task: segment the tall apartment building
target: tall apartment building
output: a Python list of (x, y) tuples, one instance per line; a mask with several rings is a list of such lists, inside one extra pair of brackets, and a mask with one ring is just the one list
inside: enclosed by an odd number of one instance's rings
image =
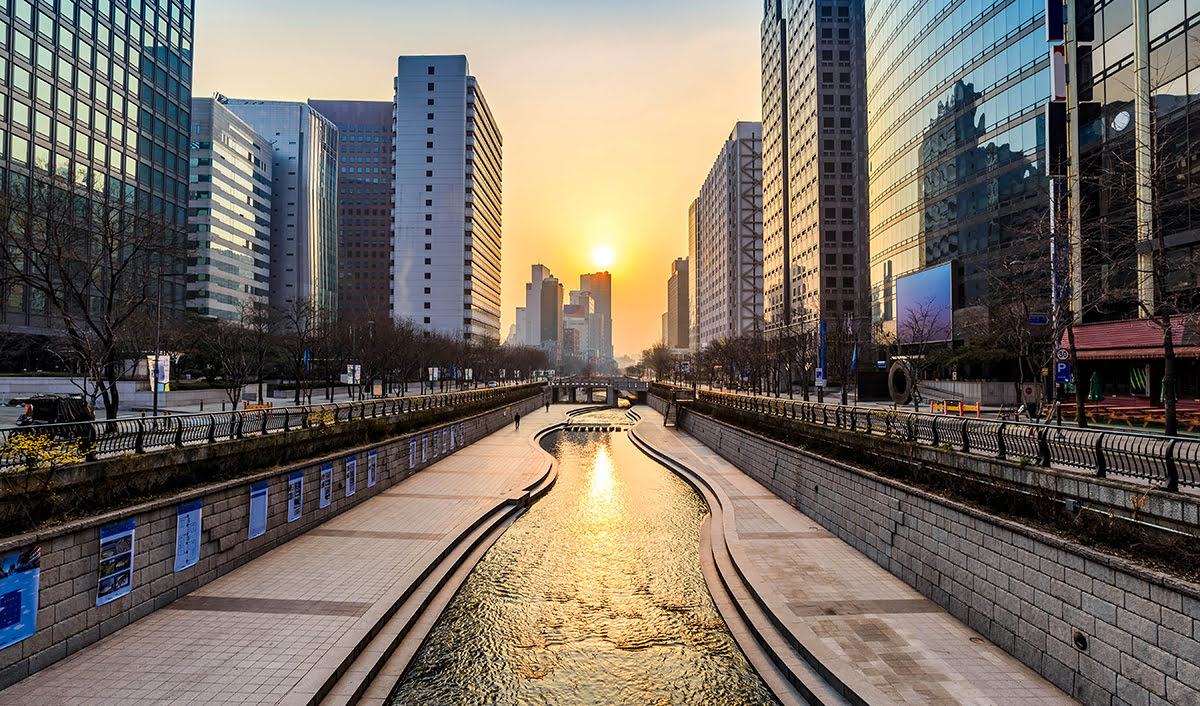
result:
[(525, 288), (525, 307), (517, 309), (517, 321), (522, 326), (519, 330), (521, 335), (520, 344), (538, 347), (542, 346), (542, 292), (543, 282), (552, 276), (547, 266), (540, 264), (536, 264), (531, 267), (531, 277)]
[(395, 124), (393, 230), (393, 283), (392, 310), (395, 316), (409, 317), (424, 327), (467, 340), (499, 338), (502, 232), (502, 136), (465, 56), (408, 56), (399, 58), (394, 101)]
[(862, 0), (797, 0), (786, 4), (781, 0), (767, 0), (761, 29), (763, 122), (764, 318), (768, 333), (822, 321), (855, 322), (862, 329), (867, 329), (867, 238), (864, 52), (864, 16)]
[(598, 328), (598, 340), (597, 345), (598, 367), (601, 372), (608, 372), (615, 369), (613, 342), (612, 297), (612, 276), (608, 271), (580, 275), (579, 291), (588, 293), (594, 302), (594, 310)]
[(867, 129), (870, 169), (869, 193), (871, 314), (874, 320), (901, 337), (915, 302), (896, 300), (908, 274), (929, 273), (944, 264), (946, 276), (929, 296), (947, 300), (955, 318), (944, 338), (964, 338), (964, 322), (989, 304), (989, 280), (1008, 257), (1005, 253), (1021, 236), (1022, 224), (1046, 218), (1048, 207), (1044, 176), (1046, 128), (1044, 110), (1050, 88), (1045, 4), (1019, 0), (986, 4), (933, 5), (915, 0), (867, 0)]
[[(129, 203), (153, 220), (167, 224), (183, 242), (187, 218), (189, 142), (194, 4), (192, 0), (166, 0), (156, 3), (138, 3), (138, 13), (104, 2), (99, 13), (91, 3), (59, 3), (58, 9), (27, 0), (4, 3), (0, 15), (4, 20), (0, 58), (6, 73), (4, 111), (0, 112), (0, 168), (15, 183), (58, 175), (111, 200)], [(46, 318), (42, 298), (18, 285), (0, 293), (0, 321), (9, 332), (55, 334), (61, 327)], [(183, 278), (167, 277), (161, 293), (165, 311), (182, 312), (186, 292)]]
[(338, 158), (338, 131), (333, 123), (305, 103), (243, 99), (226, 99), (223, 104), (272, 144), (271, 278), (270, 299), (272, 306), (285, 311), (305, 302), (329, 316), (337, 312)]
[(188, 203), (188, 261), (186, 279), (186, 306), (198, 315), (240, 321), (246, 305), (265, 305), (269, 303), (272, 191), (272, 149), (270, 143), (221, 103), (221, 96), (211, 98), (194, 98), (191, 102), (191, 186)]
[(391, 315), (392, 275), (392, 204), (393, 103), (385, 101), (308, 100), (310, 106), (337, 126), (339, 139), (337, 192), (339, 224), (337, 251), (338, 315), (342, 320), (370, 320)]
[(677, 258), (672, 264), (667, 286), (667, 309), (663, 343), (673, 349), (689, 349), (689, 296), (688, 283), (690, 275), (688, 258)]
[(696, 286), (689, 305), (695, 310), (696, 336), (689, 341), (693, 350), (700, 350), (714, 340), (762, 331), (763, 301), (763, 283), (762, 156), (761, 123), (739, 122), (720, 151), (695, 203), (695, 233), (688, 259), (690, 269), (695, 269)]
[(699, 327), (698, 312), (695, 303), (697, 288), (696, 264), (698, 260), (694, 259), (696, 252), (696, 246), (698, 207), (698, 200), (694, 199), (688, 210), (688, 250), (689, 254), (688, 283), (689, 298), (687, 311), (689, 348), (696, 352), (699, 348), (696, 344), (699, 334)]

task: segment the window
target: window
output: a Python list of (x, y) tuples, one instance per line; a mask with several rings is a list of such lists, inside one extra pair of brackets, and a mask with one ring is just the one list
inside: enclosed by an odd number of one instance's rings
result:
[(432, 163), (433, 161), (433, 157), (431, 156), (427, 156), (426, 158), (426, 162), (428, 163)]
[(435, 84), (431, 82), (427, 84), (427, 90), (430, 91), (434, 91), (435, 89)]
[(430, 243), (425, 243), (424, 245), (424, 249), (428, 251), (432, 249), (432, 244)]
[(433, 189), (432, 185), (426, 185), (425, 189), (426, 191), (427, 192), (431, 192)]
[(432, 135), (433, 133), (433, 128), (431, 127), (429, 128), (427, 128), (427, 134)]
[(431, 221), (432, 219), (432, 215), (430, 214), (425, 214), (425, 220), (427, 221)]
[[(426, 230), (425, 228), (425, 235), (432, 235), (432, 229), (427, 228)], [(426, 249), (430, 249), (428, 244), (426, 244)]]
[(431, 265), (431, 258), (425, 258), (424, 260), (424, 264), (429, 265)]
[(427, 149), (429, 149), (433, 148), (433, 142), (427, 142), (426, 145)]
[(432, 113), (428, 113), (427, 116), (427, 120), (433, 120), (434, 118), (434, 114)]
[(434, 75), (435, 73), (435, 67), (433, 66), (429, 66), (428, 69), (428, 75)]
[(431, 292), (431, 288), (429, 287), (425, 287), (424, 290), (424, 294), (430, 294)]
[(426, 272), (425, 274), (424, 272), (424, 279), (428, 280), (431, 279), (431, 273)]
[[(426, 324), (430, 324), (430, 317), (424, 317), (423, 322)], [(428, 336), (428, 332), (425, 332), (425, 335)]]
[(427, 106), (434, 106), (434, 99), (427, 99)]

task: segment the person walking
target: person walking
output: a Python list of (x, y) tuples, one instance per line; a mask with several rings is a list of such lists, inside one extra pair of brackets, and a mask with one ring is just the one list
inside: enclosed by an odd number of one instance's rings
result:
[(515, 430), (519, 430), (520, 423), (521, 419), (519, 412), (515, 412), (514, 414), (515, 426)]
[(550, 406), (550, 402), (549, 399), (545, 399), (545, 410), (548, 414)]

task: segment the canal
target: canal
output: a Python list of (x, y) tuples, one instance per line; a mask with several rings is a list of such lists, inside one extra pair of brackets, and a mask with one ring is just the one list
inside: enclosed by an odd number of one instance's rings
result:
[[(590, 433), (566, 431), (546, 436), (542, 445), (560, 461), (557, 484), (509, 528), (471, 573), (414, 659), (392, 696), (392, 704), (770, 704), (777, 702), (741, 652), (710, 598), (699, 564), (699, 531), (708, 508), (689, 485), (636, 450), (624, 432)], [(626, 423), (624, 411), (607, 410), (575, 418), (582, 423)]]

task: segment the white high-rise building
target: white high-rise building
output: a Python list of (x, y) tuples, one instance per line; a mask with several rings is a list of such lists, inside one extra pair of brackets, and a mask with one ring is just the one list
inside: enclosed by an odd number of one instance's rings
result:
[(400, 56), (395, 87), (393, 290), (392, 311), (396, 317), (408, 317), (424, 328), (468, 340), (499, 339), (502, 226), (502, 137), (465, 56)]
[(695, 286), (689, 306), (694, 307), (693, 319), (696, 323), (696, 335), (690, 342), (694, 350), (702, 349), (713, 340), (762, 331), (763, 303), (762, 123), (739, 122), (719, 153), (694, 205), (694, 238), (690, 238), (689, 266), (695, 273)]

